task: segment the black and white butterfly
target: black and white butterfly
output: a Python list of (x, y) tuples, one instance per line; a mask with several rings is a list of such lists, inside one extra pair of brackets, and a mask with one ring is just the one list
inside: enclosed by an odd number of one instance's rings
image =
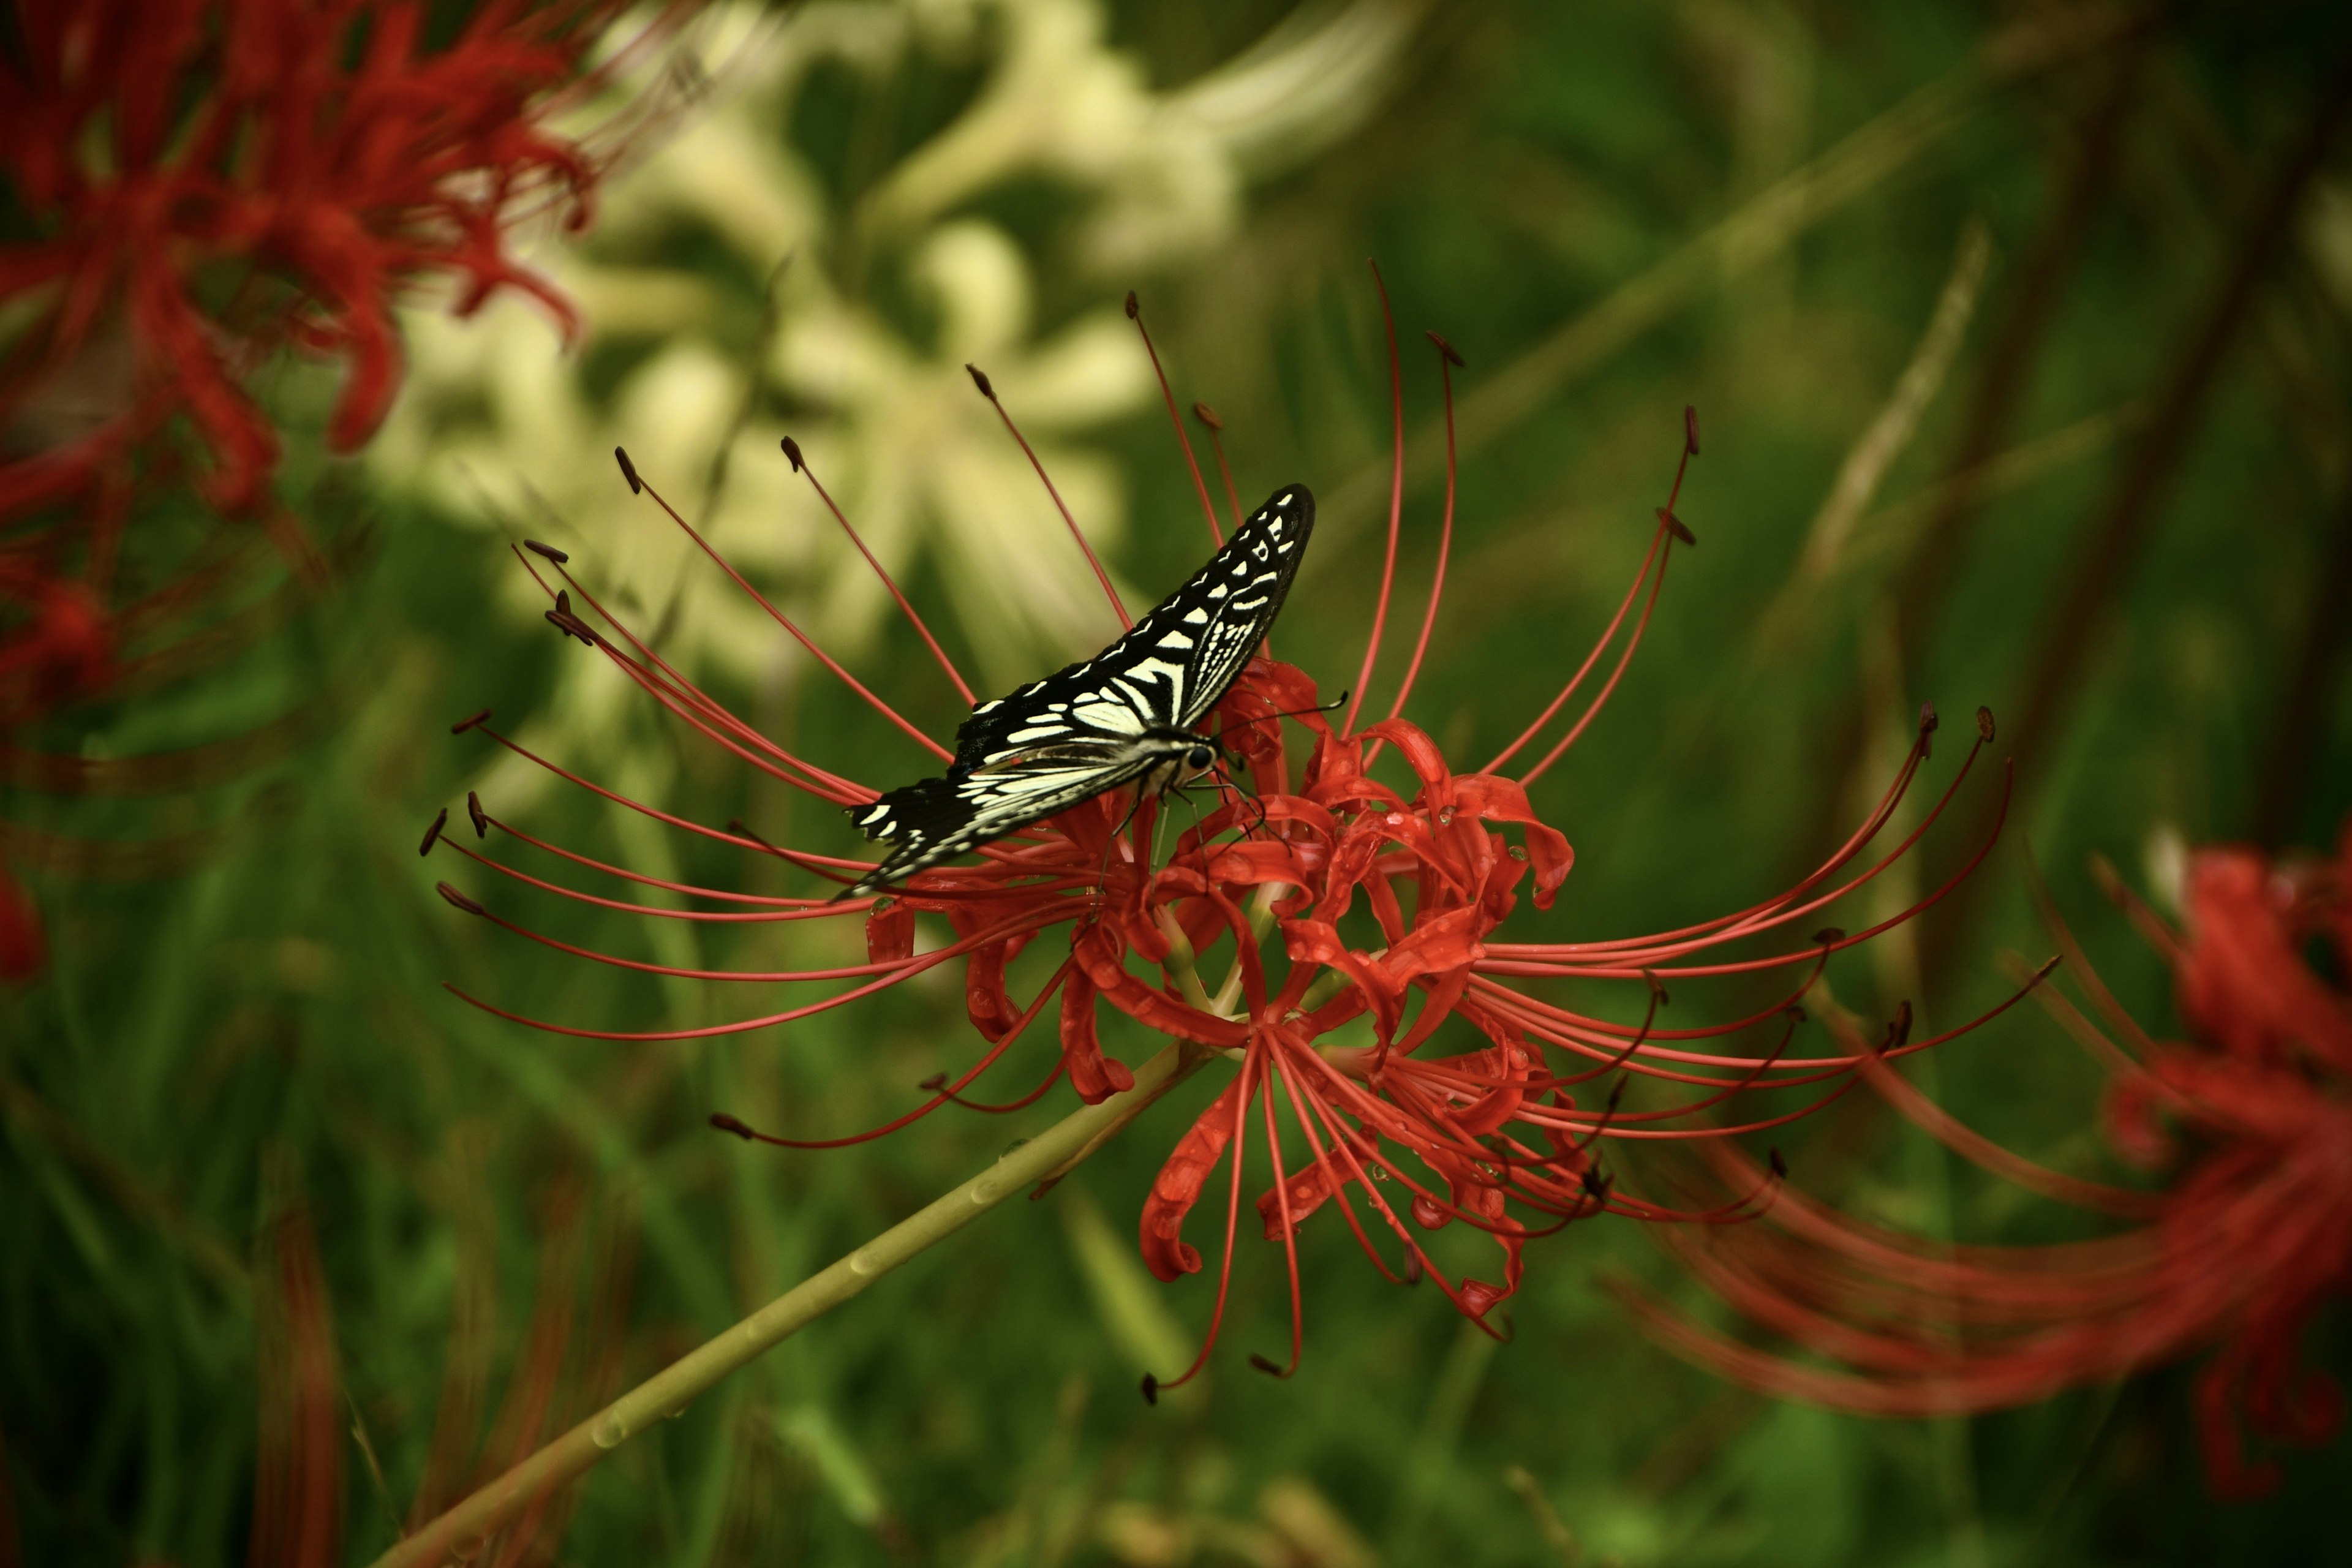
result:
[(847, 812), (870, 839), (889, 842), (887, 858), (839, 896), (863, 896), (1109, 790), (1132, 783), (1143, 793), (1160, 794), (1213, 766), (1218, 750), (1194, 729), (1230, 689), (1267, 632), (1283, 604), (1312, 530), (1315, 501), (1303, 486), (1280, 489), (1192, 577), (1097, 655), (977, 707), (957, 732), (955, 756), (944, 776), (918, 780)]

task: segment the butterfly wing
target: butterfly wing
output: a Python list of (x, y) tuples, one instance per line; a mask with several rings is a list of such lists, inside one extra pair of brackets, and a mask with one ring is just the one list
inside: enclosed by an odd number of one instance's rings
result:
[(1156, 760), (1142, 743), (1152, 731), (1191, 730), (1231, 688), (1282, 606), (1314, 523), (1314, 499), (1302, 485), (1279, 489), (1198, 573), (1099, 654), (978, 707), (958, 731), (956, 755), (945, 777), (919, 780), (849, 812), (869, 838), (892, 845), (886, 860), (842, 896), (861, 896), (1137, 778)]
[(1150, 766), (1149, 753), (1123, 759), (1106, 750), (1097, 757), (1070, 756), (1038, 764), (923, 779), (884, 794), (870, 805), (850, 813), (871, 838), (889, 843), (889, 852), (880, 864), (839, 897), (859, 897), (964, 853), (1133, 779)]
[(957, 767), (981, 767), (1064, 739), (1112, 741), (1133, 738), (1150, 729), (1189, 729), (1199, 722), (1232, 686), (1279, 612), (1312, 531), (1316, 505), (1306, 487), (1291, 484), (1276, 492), (1191, 580), (1182, 584), (1103, 651), (1000, 699), (980, 705), (957, 732)]

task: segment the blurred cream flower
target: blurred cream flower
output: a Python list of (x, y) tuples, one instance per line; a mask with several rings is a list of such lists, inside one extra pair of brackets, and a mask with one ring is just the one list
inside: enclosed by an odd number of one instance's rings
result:
[[(1138, 61), (1108, 47), (1097, 0), (901, 0), (804, 5), (780, 18), (751, 6), (719, 6), (638, 73), (638, 93), (687, 87), (694, 100), (675, 132), (606, 185), (595, 236), (583, 250), (550, 241), (532, 260), (581, 306), (589, 350), (568, 356), (544, 313), (500, 302), (463, 323), (421, 309), (405, 322), (414, 364), (404, 397), (369, 457), (383, 482), (504, 537), (526, 532), (573, 552), (590, 578), (662, 636), (664, 654), (692, 676), (762, 679), (792, 668), (787, 640), (619, 481), (610, 449), (625, 445), (646, 475), (839, 657), (856, 653), (888, 604), (780, 451), (779, 403), (796, 408), (789, 430), (882, 562), (903, 580), (928, 560), (988, 684), (1003, 688), (1099, 645), (1117, 626), (1038, 482), (961, 368), (986, 367), (1097, 548), (1116, 547), (1126, 521), (1117, 465), (1078, 443), (1088, 428), (1137, 411), (1153, 395), (1149, 365), (1113, 306), (1035, 338), (1034, 267), (1020, 238), (961, 209), (1006, 181), (1044, 176), (1078, 192), (1077, 263), (1128, 273), (1183, 259), (1235, 231), (1247, 182), (1313, 155), (1347, 132), (1378, 102), (1421, 7), (1403, 0), (1308, 7), (1234, 61), (1169, 93), (1151, 92)], [(878, 85), (926, 60), (956, 60), (992, 49), (985, 83), (963, 113), (878, 178), (850, 213), (791, 136), (804, 88), (821, 67)], [(570, 664), (548, 720), (573, 739), (603, 733), (630, 704), (584, 660)], [(517, 573), (514, 602), (536, 612), (536, 590)]]
[(1419, 0), (1369, 0), (1305, 6), (1238, 58), (1171, 92), (1154, 94), (1145, 84), (1139, 62), (1103, 46), (1104, 11), (1092, 0), (1011, 0), (1002, 5), (1003, 47), (988, 86), (966, 114), (905, 161), (868, 200), (858, 222), (877, 237), (917, 228), (974, 194), (1013, 175), (1043, 174), (1094, 192), (1098, 206), (1081, 229), (1080, 254), (1092, 271), (1114, 274), (1204, 251), (1237, 228), (1245, 184), (1305, 163), (1350, 132), (1381, 102), (1423, 5)]

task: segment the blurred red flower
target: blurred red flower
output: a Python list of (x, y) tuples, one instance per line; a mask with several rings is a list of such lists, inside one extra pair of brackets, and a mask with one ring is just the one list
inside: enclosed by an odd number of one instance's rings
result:
[(177, 415), (187, 416), (211, 461), (208, 492), (226, 512), (258, 508), (279, 452), (278, 434), (241, 385), (255, 361), (289, 340), (348, 364), (328, 437), (338, 450), (360, 445), (379, 424), (400, 378), (394, 307), (403, 287), (435, 274), (464, 278), (461, 313), (504, 284), (525, 288), (570, 324), (570, 307), (506, 255), (504, 232), (518, 212), (555, 198), (579, 225), (593, 172), (578, 146), (541, 128), (549, 93), (581, 76), (583, 52), (617, 7), (604, 0), (543, 5), (487, 5), (461, 22), (445, 46), (426, 46), (427, 10), (412, 0), (23, 0), (16, 12), (23, 53), (0, 62), (0, 162), (29, 233), (0, 243), (0, 298), (37, 298), (41, 312), (0, 362), (0, 417), (85, 353), (127, 339), (130, 379), (120, 406), (76, 438), (0, 463), (0, 517), (76, 492), (104, 464)]
[[(1454, 512), (1451, 456), (1437, 568), (1409, 668), (1385, 717), (1359, 724), (1391, 602), (1402, 498), (1402, 390), (1392, 396), (1399, 442), (1383, 584), (1351, 700), (1335, 727), (1307, 673), (1267, 657), (1255, 658), (1218, 710), (1224, 801), (1177, 835), (1166, 861), (1154, 862), (1160, 801), (1104, 795), (983, 848), (980, 864), (924, 870), (891, 897), (839, 900), (736, 893), (651, 878), (546, 842), (467, 802), (476, 835), (496, 828), (572, 868), (690, 898), (696, 908), (666, 909), (572, 889), (488, 856), (434, 824), (423, 847), (447, 847), (510, 880), (605, 908), (705, 923), (863, 920), (867, 962), (786, 972), (687, 969), (595, 952), (534, 932), (443, 882), (449, 902), (539, 942), (628, 970), (694, 980), (791, 984), (845, 981), (846, 988), (794, 1007), (706, 1026), (632, 1033), (500, 1015), (571, 1037), (656, 1041), (736, 1033), (803, 1019), (961, 960), (967, 1015), (989, 1048), (959, 1076), (932, 1079), (928, 1100), (881, 1128), (837, 1140), (766, 1139), (797, 1147), (839, 1146), (897, 1129), (950, 1103), (998, 1111), (1030, 1104), (1064, 1073), (1083, 1100), (1098, 1102), (1135, 1081), (1098, 1041), (1100, 1003), (1238, 1070), (1179, 1141), (1142, 1207), (1141, 1255), (1163, 1281), (1202, 1267), (1181, 1227), (1221, 1161), (1230, 1171), (1216, 1313), (1191, 1377), (1213, 1344), (1239, 1228), (1246, 1146), (1261, 1134), (1273, 1180), (1256, 1204), (1263, 1232), (1286, 1249), (1298, 1356), (1297, 1228), (1317, 1208), (1334, 1204), (1368, 1256), (1392, 1279), (1433, 1279), (1463, 1312), (1481, 1321), (1519, 1286), (1523, 1243), (1606, 1210), (1645, 1219), (1727, 1221), (1753, 1215), (1773, 1183), (1698, 1213), (1648, 1201), (1600, 1164), (1599, 1141), (1728, 1137), (1777, 1126), (1845, 1091), (1864, 1062), (1935, 1045), (1897, 1038), (1827, 1056), (1790, 1056), (1801, 995), (1831, 955), (1876, 932), (1787, 937), (1907, 851), (1935, 816), (1874, 863), (1853, 868), (1928, 757), (1933, 713), (1880, 806), (1837, 854), (1794, 888), (1749, 909), (1673, 931), (1597, 943), (1496, 941), (1522, 898), (1549, 909), (1573, 865), (1569, 841), (1533, 812), (1525, 792), (1583, 731), (1621, 678), (1654, 608), (1675, 542), (1690, 538), (1668, 499), (1638, 574), (1596, 647), (1517, 740), (1475, 771), (1457, 771), (1403, 712), (1435, 621)], [(780, 746), (691, 682), (581, 584), (562, 553), (534, 543), (520, 558), (553, 600), (548, 620), (596, 651), (689, 726), (772, 778), (843, 807), (873, 800), (875, 790)], [(1780, 973), (1778, 996), (1750, 1016), (1676, 1031), (1655, 1026), (1671, 980)], [(870, 863), (771, 844), (739, 823), (709, 829), (594, 784), (486, 729), (500, 745), (667, 826), (850, 884)], [(1060, 1057), (1045, 1083), (1010, 1104), (974, 1106), (966, 1091), (1057, 998)], [(1647, 988), (1650, 1016), (1638, 1025), (1585, 1014), (1532, 994), (1528, 981), (1615, 980)], [(653, 494), (675, 522), (826, 668), (942, 761), (950, 753), (852, 677)], [(1447, 1275), (1420, 1237), (1457, 1219), (1487, 1235), (1500, 1250), (1499, 1283)], [(1063, 957), (1026, 1002), (1009, 990), (1007, 965), (1055, 926), (1070, 930)], [(1685, 1101), (1622, 1110), (1618, 1094), (1580, 1101), (1577, 1091), (1622, 1071), (1679, 1088)], [(1828, 1085), (1811, 1100), (1723, 1126), (1706, 1115), (1748, 1090)], [(1501, 771), (1537, 742), (1622, 642), (1580, 717), (1523, 773)], [(884, 579), (965, 701), (972, 691), (887, 575)], [(1449, 1019), (1465, 1023), (1480, 1043), (1444, 1056), (1432, 1047)], [(1741, 1055), (1694, 1048), (1717, 1038), (1761, 1032), (1771, 1043)], [(1230, 937), (1229, 973), (1213, 990), (1200, 964)], [(953, 940), (917, 952), (920, 915), (942, 920)], [(1703, 962), (1721, 947), (1761, 940), (1763, 953)], [(1213, 540), (1219, 526), (1196, 463), (1192, 469)], [(1305, 735), (1303, 767), (1284, 742), (1286, 721)], [(1286, 1103), (1297, 1132), (1286, 1149), (1276, 1115)], [(1370, 1026), (1347, 1042), (1331, 1037), (1360, 1017)], [(1437, 339), (1451, 414), (1449, 347)], [(730, 1115), (723, 1129), (765, 1138)]]
[[(554, 205), (577, 226), (597, 169), (582, 146), (544, 129), (551, 110), (596, 79), (586, 55), (618, 9), (617, 0), (488, 5), (457, 19), (406, 0), (18, 0), (0, 64), (0, 170), (7, 214), (0, 233), (0, 302), (11, 323), (0, 342), (0, 735), (109, 687), (128, 635), (118, 563), (133, 563), (146, 623), (244, 587), (210, 564), (183, 568), (156, 540), (125, 535), (185, 473), (169, 434), (182, 418), (194, 437), (202, 496), (223, 515), (258, 517), (290, 567), (314, 581), (323, 569), (302, 528), (270, 494), (282, 437), (247, 388), (252, 373), (286, 346), (340, 359), (346, 368), (326, 435), (336, 450), (358, 447), (382, 420), (401, 380), (395, 305), (408, 288), (436, 277), (461, 279), (460, 313), (509, 284), (535, 295), (570, 326), (565, 301), (508, 256), (507, 235), (517, 219)], [(18, 979), (39, 969), (45, 946), (33, 905), (0, 869), (0, 976)], [(150, 646), (138, 662), (152, 668), (170, 653)]]
[[(2185, 1041), (2155, 1041), (2116, 1004), (2061, 931), (2069, 960), (2108, 1030), (2046, 992), (2043, 999), (2110, 1072), (2105, 1131), (2126, 1162), (2168, 1172), (2161, 1190), (2149, 1194), (2079, 1180), (2029, 1163), (1955, 1121), (1890, 1069), (1872, 1068), (1870, 1080), (1917, 1123), (1994, 1173), (2058, 1200), (2145, 1223), (2101, 1239), (2057, 1246), (1946, 1246), (1892, 1233), (1791, 1195), (1747, 1235), (1667, 1238), (1703, 1281), (1744, 1315), (1821, 1357), (1825, 1364), (1800, 1362), (1709, 1331), (1636, 1292), (1628, 1295), (1660, 1337), (1701, 1363), (1763, 1391), (1868, 1414), (1902, 1416), (1977, 1412), (2025, 1404), (2213, 1350), (2196, 1391), (2208, 1482), (2223, 1498), (2255, 1496), (2276, 1486), (2277, 1464), (2246, 1457), (2243, 1428), (2279, 1443), (2317, 1445), (2340, 1427), (2343, 1396), (2327, 1373), (2300, 1365), (2299, 1339), (2318, 1308), (2352, 1291), (2352, 997), (2305, 962), (2311, 942), (2332, 946), (2339, 973), (2352, 973), (2352, 821), (2332, 863), (2275, 866), (2249, 847), (2209, 847), (2191, 858), (2179, 932), (2127, 896), (2130, 911), (2173, 965)], [(1723, 1163), (1729, 1180), (1746, 1179), (1735, 1156)]]

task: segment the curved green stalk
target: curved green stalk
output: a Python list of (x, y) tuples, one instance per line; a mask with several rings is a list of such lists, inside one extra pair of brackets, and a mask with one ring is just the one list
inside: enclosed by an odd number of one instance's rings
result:
[(1136, 1070), (1134, 1087), (1095, 1105), (1085, 1106), (1002, 1157), (990, 1167), (786, 1292), (583, 1421), (388, 1550), (372, 1568), (437, 1568), (453, 1558), (477, 1557), (485, 1540), (655, 1423), (670, 1415), (812, 1321), (863, 1291), (868, 1285), (1034, 1183), (1055, 1181), (1214, 1054), (1172, 1042)]

